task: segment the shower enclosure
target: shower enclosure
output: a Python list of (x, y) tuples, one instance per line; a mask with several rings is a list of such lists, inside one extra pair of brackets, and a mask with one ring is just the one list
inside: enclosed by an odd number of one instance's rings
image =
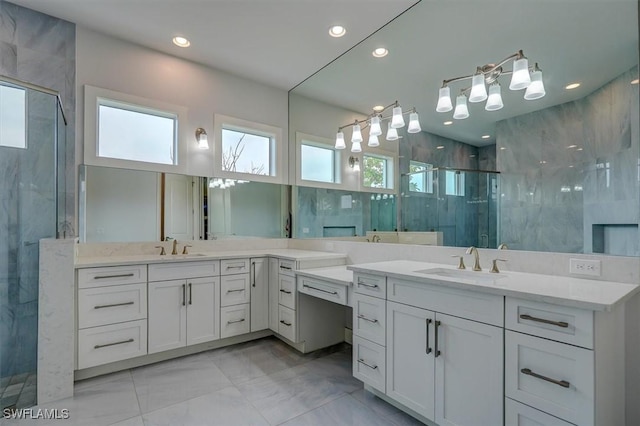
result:
[(445, 168), (423, 168), (403, 175), (401, 181), (402, 194), (401, 215), (402, 228), (406, 231), (434, 231), (443, 233), (443, 244), (447, 246), (497, 248), (499, 199), (499, 172)]
[(27, 407), (36, 404), (37, 351), (38, 337), (39, 239), (55, 238), (66, 223), (64, 192), (66, 123), (60, 100), (56, 92), (0, 76), (0, 410)]

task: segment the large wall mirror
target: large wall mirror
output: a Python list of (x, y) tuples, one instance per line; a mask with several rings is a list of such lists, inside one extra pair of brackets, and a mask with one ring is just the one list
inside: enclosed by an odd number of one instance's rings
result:
[[(415, 107), (420, 119), (421, 131), (414, 134), (400, 128), (397, 148), (399, 188), (394, 188), (398, 210), (396, 227), (401, 231), (442, 231), (444, 245), (494, 247), (505, 242), (510, 249), (640, 256), (640, 168), (638, 88), (638, 2), (634, 0), (540, 1), (510, 0), (457, 1), (423, 0), (290, 92), (290, 136), (299, 131), (335, 140), (338, 127), (370, 115), (374, 106), (398, 102), (406, 112)], [(476, 74), (478, 68), (502, 62), (502, 72), (484, 76), (485, 89), (494, 94), (499, 83), (503, 108), (488, 112), (487, 101), (475, 103), (467, 101), (468, 118), (453, 118), (454, 111), (436, 112), (443, 81)], [(510, 90), (512, 71), (520, 50), (528, 60), (534, 82), (541, 76), (545, 94), (539, 98), (533, 89)], [(454, 108), (461, 93), (470, 101), (472, 79), (447, 83)], [(389, 54), (378, 58), (371, 54), (378, 48), (386, 48)], [(362, 154), (366, 154), (368, 129), (363, 129)], [(351, 128), (343, 129), (349, 156)], [(381, 135), (380, 144), (388, 144)]]

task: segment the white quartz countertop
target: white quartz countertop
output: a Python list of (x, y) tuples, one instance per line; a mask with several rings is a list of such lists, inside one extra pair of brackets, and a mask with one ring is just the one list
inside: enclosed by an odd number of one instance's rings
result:
[(343, 266), (338, 266), (319, 268), (296, 270), (296, 274), (312, 278), (314, 278), (342, 285), (348, 286), (352, 285), (353, 279), (353, 272), (347, 269), (347, 265), (341, 265)]
[(347, 269), (356, 272), (374, 274), (428, 284), (448, 286), (463, 289), (483, 292), (597, 311), (608, 311), (640, 290), (638, 285), (614, 282), (516, 272), (502, 271), (498, 274), (493, 274), (486, 271), (474, 272), (469, 269), (460, 272), (468, 272), (468, 277), (448, 276), (418, 272), (422, 270), (434, 269), (445, 275), (451, 271), (452, 275), (457, 274), (458, 269), (449, 265), (412, 261), (398, 260), (363, 264), (347, 265)]
[(301, 260), (345, 259), (347, 254), (306, 250), (286, 249), (257, 249), (255, 250), (240, 250), (205, 252), (199, 252), (187, 255), (173, 255), (169, 254), (161, 256), (159, 255), (116, 255), (89, 257), (77, 257), (75, 263), (75, 267), (79, 268), (141, 264), (195, 261), (257, 257), (275, 257), (294, 261)]

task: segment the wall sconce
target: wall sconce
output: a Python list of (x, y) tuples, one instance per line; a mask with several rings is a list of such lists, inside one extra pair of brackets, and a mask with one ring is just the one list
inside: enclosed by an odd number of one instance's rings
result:
[(349, 163), (349, 167), (353, 169), (355, 173), (356, 172), (360, 172), (360, 166), (358, 157), (350, 156), (348, 161)]
[(198, 148), (201, 149), (206, 150), (204, 149), (209, 149), (208, 138), (206, 131), (202, 128), (197, 128), (195, 132), (195, 135), (197, 143)]

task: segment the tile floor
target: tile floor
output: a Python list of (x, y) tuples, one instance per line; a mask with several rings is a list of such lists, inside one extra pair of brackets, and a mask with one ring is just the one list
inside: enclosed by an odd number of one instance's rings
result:
[(31, 372), (7, 377), (0, 378), (0, 411), (6, 407), (16, 406), (19, 407), (29, 407), (35, 404), (37, 393), (36, 389), (37, 379), (35, 372)]
[(133, 369), (76, 383), (74, 397), (38, 408), (69, 409), (70, 418), (66, 420), (0, 420), (2, 426), (17, 425), (22, 426), (55, 424), (93, 426), (144, 426), (169, 425), (173, 426), (246, 425), (359, 425), (366, 426), (389, 425), (420, 425), (421, 423), (364, 390), (361, 382), (353, 378), (351, 372), (351, 347), (345, 344), (305, 355), (299, 353), (274, 337), (269, 337), (255, 341)]

